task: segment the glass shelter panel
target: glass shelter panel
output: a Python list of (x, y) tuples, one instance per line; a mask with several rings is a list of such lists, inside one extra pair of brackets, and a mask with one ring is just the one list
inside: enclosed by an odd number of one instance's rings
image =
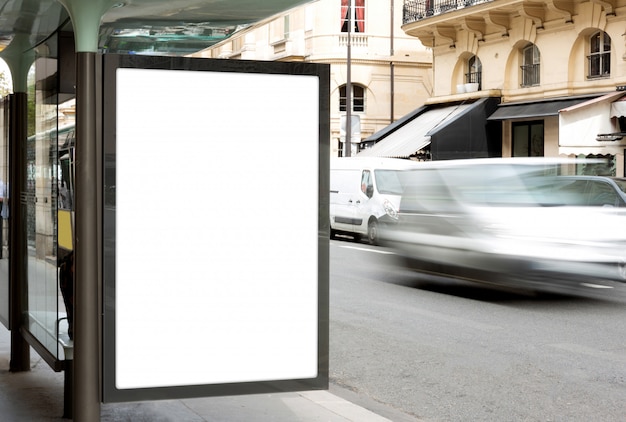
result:
[(8, 243), (8, 172), (8, 114), (9, 110), (8, 103), (8, 97), (0, 99), (0, 202), (0, 242), (0, 322), (9, 328), (9, 267), (8, 260), (9, 256)]
[(48, 48), (38, 50), (47, 52), (48, 56), (38, 56), (29, 73), (29, 90), (28, 94), (29, 120), (26, 159), (26, 174), (27, 278), (28, 303), (26, 313), (27, 329), (40, 345), (56, 360), (64, 360), (63, 352), (58, 339), (63, 336), (67, 337), (68, 330), (67, 313), (59, 285), (58, 266), (60, 256), (57, 242), (59, 182), (62, 172), (59, 162), (59, 146), (67, 141), (68, 133), (73, 131), (64, 120), (59, 101), (66, 100), (59, 95), (58, 59), (57, 37), (52, 37), (45, 42)]

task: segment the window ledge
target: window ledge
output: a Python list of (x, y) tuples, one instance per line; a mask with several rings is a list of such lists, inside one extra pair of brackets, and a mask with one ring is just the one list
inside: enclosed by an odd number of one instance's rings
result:
[(612, 76), (609, 74), (605, 74), (603, 75), (589, 75), (585, 78), (588, 80), (595, 80), (604, 79), (608, 79)]
[(270, 43), (270, 45), (274, 47), (286, 44), (288, 41), (288, 39), (287, 38), (283, 38), (281, 39), (280, 39)]

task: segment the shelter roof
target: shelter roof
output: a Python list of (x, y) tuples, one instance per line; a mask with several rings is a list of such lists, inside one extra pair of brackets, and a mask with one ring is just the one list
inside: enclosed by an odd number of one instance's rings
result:
[[(248, 25), (307, 2), (306, 0), (102, 0), (108, 9), (102, 17), (99, 33), (99, 50), (118, 53), (183, 55), (206, 48), (230, 36), (239, 29)], [(17, 34), (27, 35), (29, 47), (34, 47), (58, 29), (72, 31), (73, 27), (66, 9), (59, 0), (0, 0), (0, 51), (9, 46)], [(86, 0), (62, 0), (66, 5)]]

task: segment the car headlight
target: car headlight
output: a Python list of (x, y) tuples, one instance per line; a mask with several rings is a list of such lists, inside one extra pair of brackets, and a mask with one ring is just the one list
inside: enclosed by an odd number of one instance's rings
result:
[(385, 200), (383, 204), (383, 207), (387, 215), (392, 218), (396, 220), (398, 219), (398, 212), (396, 208), (394, 206), (389, 200)]

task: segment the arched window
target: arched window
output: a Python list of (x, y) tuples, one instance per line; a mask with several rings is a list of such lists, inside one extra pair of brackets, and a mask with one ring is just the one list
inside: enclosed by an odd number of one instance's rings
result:
[[(352, 112), (365, 112), (365, 88), (359, 85), (352, 85)], [(347, 92), (346, 85), (344, 85), (339, 88), (340, 96), (340, 103), (339, 105), (340, 111), (346, 111)]]
[(598, 31), (591, 36), (589, 40), (590, 54), (587, 56), (589, 65), (588, 74), (588, 78), (593, 78), (606, 77), (610, 76), (610, 61), (611, 41), (609, 35), (602, 31)]
[(482, 75), (482, 65), (480, 60), (477, 56), (473, 56), (469, 58), (467, 65), (468, 70), (465, 76), (466, 83), (478, 83), (479, 85), (478, 90), (482, 89), (481, 83)]
[(361, 33), (365, 32), (365, 0), (341, 0), (341, 32), (348, 32), (349, 10), (350, 1), (353, 6), (352, 15), (352, 32), (356, 32)]
[(528, 87), (540, 85), (540, 54), (538, 49), (535, 44), (530, 44), (522, 50), (521, 82), (521, 87)]

